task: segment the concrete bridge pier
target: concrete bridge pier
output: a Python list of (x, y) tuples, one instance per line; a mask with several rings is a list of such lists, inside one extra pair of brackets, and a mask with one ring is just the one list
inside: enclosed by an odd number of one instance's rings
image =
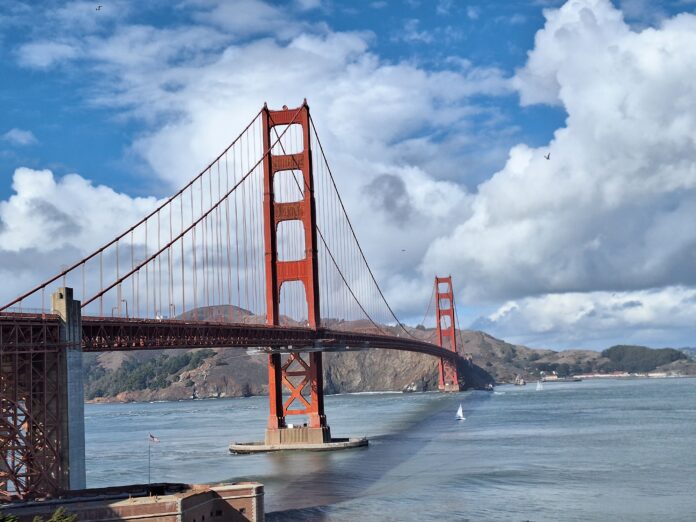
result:
[[(322, 357), (322, 352), (314, 352), (306, 354), (291, 353), (283, 363), (280, 354), (269, 355), (269, 418), (265, 434), (265, 445), (300, 444), (321, 444), (331, 442), (331, 435), (324, 411)], [(299, 414), (308, 416), (308, 425), (287, 427), (286, 416), (290, 414)], [(284, 386), (290, 391), (289, 396), (284, 404), (282, 391)], [(295, 406), (293, 410), (289, 408), (294, 402)]]
[(61, 482), (64, 488), (72, 490), (86, 488), (85, 449), (84, 406), (84, 389), (82, 369), (82, 349), (81, 345), (82, 335), (81, 310), (80, 301), (73, 300), (73, 288), (61, 287), (52, 296), (52, 311), (60, 317), (60, 340), (64, 347), (61, 372), (59, 379), (60, 387), (61, 450), (60, 459), (62, 478)]

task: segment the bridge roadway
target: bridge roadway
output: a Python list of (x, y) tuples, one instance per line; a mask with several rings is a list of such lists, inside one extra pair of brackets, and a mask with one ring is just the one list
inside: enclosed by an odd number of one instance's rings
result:
[[(411, 338), (372, 333), (351, 332), (325, 328), (312, 329), (308, 328), (200, 321), (166, 320), (84, 316), (82, 320), (82, 348), (86, 352), (121, 351), (167, 349), (216, 348), (258, 348), (267, 353), (278, 353), (322, 351), (356, 351), (368, 349), (390, 349), (422, 353), (455, 361), (460, 358), (456, 353), (433, 344)], [(49, 349), (60, 345), (58, 333), (61, 319), (56, 314), (2, 313), (0, 317), (0, 346), (2, 350), (17, 352), (35, 350), (39, 348)]]

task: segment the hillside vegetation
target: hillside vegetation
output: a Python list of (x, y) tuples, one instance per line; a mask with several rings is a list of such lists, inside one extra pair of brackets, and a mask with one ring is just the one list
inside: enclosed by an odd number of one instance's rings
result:
[(605, 369), (609, 371), (625, 371), (631, 373), (650, 372), (661, 366), (680, 360), (685, 360), (688, 358), (686, 354), (678, 350), (670, 348), (656, 349), (652, 349), (640, 346), (622, 345), (617, 345), (602, 351), (602, 356), (610, 360), (611, 364), (605, 365)]
[(181, 372), (198, 368), (204, 360), (215, 355), (215, 351), (208, 349), (170, 354), (162, 353), (146, 361), (140, 361), (134, 358), (124, 361), (116, 371), (109, 371), (100, 365), (97, 358), (85, 358), (85, 395), (88, 400), (105, 397), (113, 397), (123, 392), (133, 391), (165, 389), (174, 382), (179, 380), (178, 376)]

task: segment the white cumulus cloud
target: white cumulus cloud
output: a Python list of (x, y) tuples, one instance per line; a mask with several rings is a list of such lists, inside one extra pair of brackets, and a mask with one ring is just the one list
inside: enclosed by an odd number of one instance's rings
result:
[(5, 282), (3, 293), (6, 301), (58, 272), (62, 266), (73, 263), (132, 225), (155, 207), (157, 203), (156, 197), (134, 198), (102, 185), (97, 186), (75, 173), (58, 178), (49, 170), (35, 170), (27, 168), (18, 168), (11, 179), (13, 192), (8, 199), (0, 202), (0, 272)]
[(46, 69), (66, 60), (75, 58), (80, 55), (80, 50), (73, 43), (50, 41), (36, 41), (25, 44), (18, 49), (18, 58), (20, 63), (25, 66), (40, 69)]
[(549, 145), (534, 148), (522, 143), (511, 150), (505, 167), (479, 186), (472, 204), (473, 214), (431, 245), (424, 266), (426, 271), (443, 270), (456, 274), (468, 302), (495, 301), (554, 293), (639, 290), (667, 286), (696, 284), (696, 227), (692, 226), (696, 210), (696, 85), (691, 81), (696, 65), (696, 15), (681, 15), (665, 21), (660, 27), (635, 31), (624, 23), (621, 13), (607, 0), (573, 0), (557, 10), (545, 10), (546, 24), (536, 35), (535, 45), (515, 79), (522, 103), (561, 104), (568, 114), (565, 126), (557, 130)]
[(679, 286), (671, 286), (658, 289), (624, 292), (597, 292), (553, 294), (507, 302), (492, 314), (480, 320), (474, 325), (512, 342), (555, 348), (605, 348), (611, 345), (636, 343), (657, 346), (681, 347), (696, 334), (693, 318), (696, 314), (696, 289)]
[(0, 138), (5, 141), (14, 145), (21, 146), (35, 145), (38, 141), (32, 131), (15, 128), (13, 128), (3, 134)]

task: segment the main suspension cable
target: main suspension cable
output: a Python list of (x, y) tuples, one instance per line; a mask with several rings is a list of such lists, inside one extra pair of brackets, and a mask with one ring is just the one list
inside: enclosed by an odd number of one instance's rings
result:
[(12, 306), (22, 301), (36, 292), (45, 288), (66, 275), (93, 258), (103, 253), (106, 249), (115, 244), (141, 225), (157, 214), (168, 205), (172, 204), (176, 197), (177, 197), (190, 187), (200, 178), (235, 145), (250, 128), (260, 115), (263, 109), (261, 109), (233, 141), (204, 169), (188, 183), (158, 207), (128, 229), (89, 255), (81, 259), (63, 270), (54, 276), (21, 295), (5, 305), (0, 306), (0, 311), (3, 311)]
[(321, 153), (327, 168), (330, 179), (334, 187), (335, 191), (351, 232), (368, 271), (376, 287), (378, 292), (391, 315), (404, 332), (411, 337), (415, 338), (406, 328), (398, 318), (389, 304), (381, 289), (367, 260), (363, 250), (359, 242), (353, 226), (351, 222), (342, 199), (339, 192), (333, 175), (322, 145), (315, 125), (313, 119), (310, 114), (309, 119)]

